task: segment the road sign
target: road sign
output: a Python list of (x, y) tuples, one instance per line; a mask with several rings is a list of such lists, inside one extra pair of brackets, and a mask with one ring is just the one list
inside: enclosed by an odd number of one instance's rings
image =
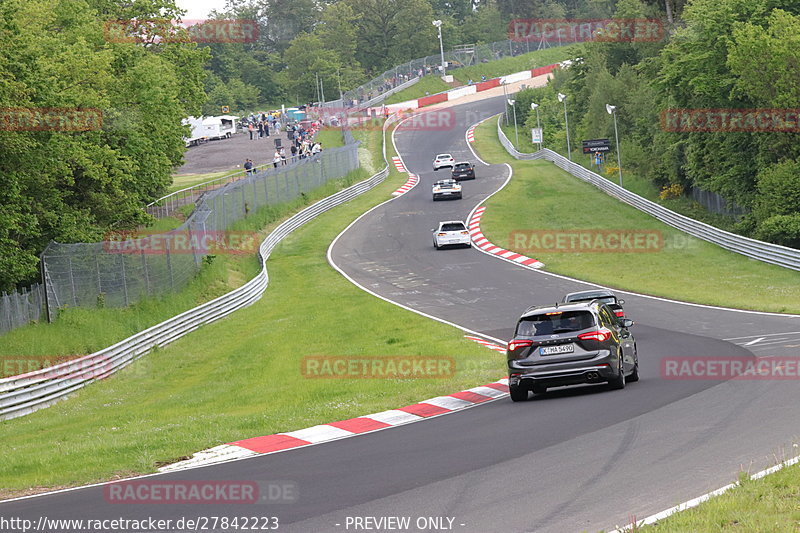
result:
[(589, 154), (599, 152), (605, 152), (610, 151), (610, 143), (609, 139), (596, 139), (592, 140), (586, 140), (582, 141), (583, 154)]
[(229, 113), (230, 111), (230, 107), (228, 106), (221, 106), (221, 112), (224, 113)]
[(532, 135), (532, 142), (535, 144), (539, 144), (543, 142), (543, 135), (542, 128), (533, 128), (531, 129)]

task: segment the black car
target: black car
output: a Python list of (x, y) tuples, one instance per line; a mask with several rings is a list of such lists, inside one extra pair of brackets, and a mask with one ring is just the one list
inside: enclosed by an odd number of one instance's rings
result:
[(468, 162), (459, 162), (454, 165), (452, 169), (452, 179), (457, 180), (475, 179), (475, 166)]
[(588, 303), (561, 304), (529, 308), (518, 321), (514, 337), (507, 345), (507, 361), (509, 377), (509, 388), (511, 399), (516, 402), (527, 400), (529, 390), (536, 394), (546, 393), (548, 387), (584, 384), (607, 383), (614, 389), (623, 389), (627, 383), (638, 381), (638, 357), (635, 339), (628, 329), (634, 324), (631, 320), (617, 318), (606, 303), (596, 300)]
[(615, 294), (607, 290), (589, 290), (587, 291), (574, 292), (566, 295), (563, 300), (564, 303), (575, 302), (589, 302), (593, 300), (599, 300), (608, 305), (614, 312), (616, 316), (621, 318), (625, 316), (623, 308), (625, 301), (617, 298)]

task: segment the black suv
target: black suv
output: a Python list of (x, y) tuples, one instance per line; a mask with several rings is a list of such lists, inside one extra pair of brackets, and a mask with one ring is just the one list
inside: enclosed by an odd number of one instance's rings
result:
[(452, 179), (457, 180), (475, 179), (475, 166), (468, 162), (459, 162), (454, 165), (452, 169)]
[(624, 317), (625, 315), (623, 308), (625, 301), (617, 298), (615, 294), (609, 290), (599, 289), (585, 291), (575, 292), (567, 294), (563, 300), (564, 303), (575, 302), (588, 302), (594, 300), (600, 300), (608, 305), (617, 317)]
[(628, 329), (634, 323), (630, 320), (616, 317), (608, 305), (598, 300), (586, 303), (560, 304), (530, 308), (522, 315), (517, 324), (514, 337), (507, 345), (507, 359), (511, 400), (516, 402), (527, 400), (529, 391), (539, 394), (546, 392), (548, 387), (605, 382), (617, 389), (624, 389), (626, 382), (639, 381), (636, 341)]

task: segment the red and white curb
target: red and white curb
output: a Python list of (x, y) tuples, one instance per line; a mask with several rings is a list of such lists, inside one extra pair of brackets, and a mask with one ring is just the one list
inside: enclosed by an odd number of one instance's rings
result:
[(409, 173), (409, 177), (406, 183), (392, 193), (392, 196), (399, 196), (407, 192), (413, 188), (419, 181), (419, 177), (415, 174)]
[(475, 136), (474, 131), (476, 126), (473, 125), (467, 130), (466, 135), (467, 141), (471, 143), (475, 142)]
[(507, 260), (513, 262), (532, 268), (540, 268), (545, 265), (537, 260), (515, 252), (504, 249), (493, 244), (484, 236), (480, 229), (480, 220), (487, 207), (482, 207), (475, 210), (469, 224), (469, 228), (472, 239), (476, 246), (486, 252)]
[(398, 172), (407, 172), (407, 171), (401, 158), (397, 156), (393, 156), (392, 159), (394, 165)]
[(506, 348), (502, 346), (495, 343), (490, 342), (478, 337), (466, 335), (464, 337), (488, 348), (496, 351), (506, 353)]
[(508, 379), (502, 379), (496, 382), (462, 391), (446, 396), (442, 396), (397, 409), (385, 411), (347, 420), (320, 425), (295, 431), (252, 438), (221, 445), (195, 453), (191, 458), (159, 468), (159, 472), (169, 472), (265, 454), (269, 454), (372, 432), (450, 413), (507, 396), (508, 392)]

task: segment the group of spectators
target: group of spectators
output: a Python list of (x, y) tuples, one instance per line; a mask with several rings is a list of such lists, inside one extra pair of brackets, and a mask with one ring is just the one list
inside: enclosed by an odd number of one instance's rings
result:
[(281, 111), (274, 111), (268, 113), (252, 114), (248, 117), (242, 118), (242, 127), (244, 131), (248, 131), (250, 136), (250, 140), (255, 140), (259, 138), (268, 137), (272, 134), (278, 134), (281, 129)]
[[(310, 121), (305, 121), (298, 123), (288, 123), (285, 128), (289, 143), (288, 154), (286, 146), (280, 146), (276, 139), (276, 148), (271, 160), (274, 168), (319, 154), (322, 150), (322, 143), (313, 139), (321, 126), (320, 122)], [(264, 131), (268, 132), (272, 130), (274, 134), (278, 134), (280, 125), (279, 117), (275, 117), (275, 123), (270, 122), (268, 117), (265, 121)], [(247, 175), (257, 172), (255, 165), (251, 159), (247, 159), (243, 165)], [(248, 129), (251, 134), (251, 139), (254, 138), (253, 130), (249, 127), (254, 126), (254, 122), (249, 122)], [(270, 136), (267, 132), (264, 136)]]

